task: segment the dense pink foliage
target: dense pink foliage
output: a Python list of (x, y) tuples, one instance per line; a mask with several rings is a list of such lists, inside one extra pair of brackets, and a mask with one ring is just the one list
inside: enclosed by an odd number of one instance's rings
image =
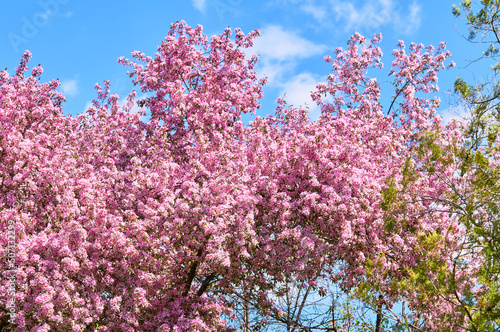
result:
[[(272, 301), (266, 294), (286, 273), (311, 283), (320, 276), (342, 284), (346, 290), (368, 282), (379, 287), (388, 306), (406, 297), (410, 307), (424, 314), (431, 330), (437, 318), (451, 314), (450, 324), (460, 324), (462, 317), (454, 317), (453, 306), (440, 296), (423, 302), (409, 290), (394, 289), (392, 281), (404, 278), (405, 268), (415, 266), (435, 252), (441, 253), (438, 259), (451, 265), (452, 254), (462, 235), (450, 216), (418, 197), (441, 195), (447, 190), (443, 180), (453, 178), (453, 166), (436, 163), (434, 175), (421, 166), (432, 156), (417, 154), (418, 139), (425, 131), (438, 133), (436, 140), (441, 146), (459, 145), (461, 138), (455, 124), (444, 128), (435, 112), (440, 102), (423, 98), (424, 93), (436, 91), (437, 74), (450, 54), (441, 46), (436, 49), (413, 45), (407, 50), (402, 43), (394, 53), (393, 74), (402, 102), (385, 115), (380, 102), (380, 87), (376, 80), (367, 77), (367, 69), (380, 66), (379, 35), (369, 44), (358, 34), (348, 42), (348, 47), (325, 59), (333, 65), (333, 71), (312, 95), (323, 110), (318, 121), (309, 121), (306, 109), (290, 109), (280, 100), (276, 117), (257, 118), (245, 127), (240, 115), (256, 111), (265, 81), (259, 81), (253, 69), (258, 57), (246, 61), (244, 51), (258, 34), (227, 30), (208, 41), (200, 26), (194, 29), (177, 22), (152, 59), (136, 51), (133, 61), (120, 58), (120, 62), (131, 67), (135, 84), (152, 96), (139, 102), (152, 113), (147, 121), (131, 111), (135, 93), (130, 93), (127, 106), (119, 107), (118, 96), (110, 93), (108, 83), (97, 87), (98, 98), (85, 114), (75, 118), (62, 116), (62, 97), (56, 90), (59, 82), (39, 83), (40, 67), (34, 68), (31, 76), (25, 76), (30, 55), (26, 53), (14, 77), (0, 71), (0, 256), (6, 257), (8, 220), (16, 221), (16, 331), (54, 331), (113, 330), (204, 331), (223, 330), (232, 308), (227, 297), (244, 284), (249, 295), (260, 301), (263, 312), (273, 312)], [(397, 210), (384, 208), (384, 192), (391, 183), (409, 203)], [(446, 239), (431, 254), (419, 245), (419, 234), (440, 231)], [(418, 173), (407, 189), (402, 171), (408, 162)], [(7, 278), (0, 281), (1, 305), (7, 300)], [(366, 274), (367, 259), (380, 263)], [(0, 267), (5, 275), (12, 272), (1, 258)]]

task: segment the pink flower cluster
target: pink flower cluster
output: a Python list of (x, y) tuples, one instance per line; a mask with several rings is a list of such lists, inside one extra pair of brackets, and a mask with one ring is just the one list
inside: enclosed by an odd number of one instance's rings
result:
[[(413, 45), (407, 51), (403, 44), (394, 53), (395, 98), (402, 98), (401, 105), (393, 105), (390, 116), (383, 113), (379, 83), (366, 75), (369, 68), (381, 66), (381, 51), (376, 45), (381, 35), (368, 44), (360, 34), (352, 37), (346, 50), (338, 49), (334, 57), (326, 57), (334, 68), (326, 83), (320, 83), (313, 96), (323, 110), (318, 121), (309, 121), (306, 109), (286, 108), (285, 102), (279, 99), (276, 117), (258, 118), (244, 126), (240, 115), (258, 110), (264, 82), (253, 71), (258, 56), (246, 59), (243, 49), (251, 46), (257, 31), (245, 35), (239, 30), (226, 29), (220, 36), (204, 37), (201, 25), (195, 28), (176, 22), (153, 58), (134, 51), (134, 61), (122, 58), (118, 61), (131, 68), (132, 81), (151, 96), (137, 103), (151, 112), (147, 122), (141, 118), (145, 111), (132, 113), (135, 92), (129, 95), (127, 106), (119, 107), (118, 96), (110, 93), (109, 82), (96, 86), (98, 97), (86, 113), (75, 118), (62, 116), (63, 96), (57, 92), (58, 82), (40, 83), (41, 66), (33, 68), (31, 77), (25, 76), (30, 55), (27, 51), (13, 77), (0, 71), (0, 256), (5, 257), (7, 220), (16, 221), (17, 247), (16, 298), (18, 331), (79, 331), (99, 329), (105, 331), (224, 331), (233, 306), (228, 296), (242, 285), (265, 313), (272, 310), (273, 302), (266, 294), (287, 274), (313, 285), (318, 275), (339, 283), (348, 290), (367, 282), (377, 286), (388, 305), (406, 298), (412, 309), (424, 314), (430, 331), (434, 320), (449, 315), (452, 328), (464, 322), (445, 298), (437, 297), (424, 301), (407, 289), (394, 289), (394, 281), (405, 279), (406, 270), (417, 266), (436, 253), (450, 267), (453, 253), (463, 237), (450, 215), (423, 198), (445, 194), (445, 180), (453, 179), (453, 163), (434, 162), (432, 172), (426, 167), (433, 154), (419, 152), (420, 140), (428, 131), (436, 133), (435, 144), (451, 148), (462, 141), (456, 124), (444, 128), (435, 113), (440, 101), (423, 98), (420, 94), (436, 91), (437, 74), (450, 54), (441, 46), (436, 49)], [(439, 232), (445, 238), (430, 251), (420, 244), (421, 235)], [(7, 301), (7, 278), (0, 280), (0, 303)], [(396, 201), (387, 206), (388, 187), (398, 192)], [(378, 263), (366, 274), (367, 260)], [(409, 168), (415, 172), (410, 180), (403, 170)], [(8, 270), (2, 258), (0, 270)]]

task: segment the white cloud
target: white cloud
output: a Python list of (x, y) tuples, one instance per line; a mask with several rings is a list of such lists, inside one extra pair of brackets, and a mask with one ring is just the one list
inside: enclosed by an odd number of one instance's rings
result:
[(323, 21), (326, 18), (327, 10), (324, 6), (316, 6), (312, 4), (308, 4), (301, 7), (301, 10), (306, 13), (312, 15), (315, 19), (319, 21)]
[(197, 9), (202, 12), (205, 10), (205, 0), (192, 0), (193, 6)]
[(320, 109), (311, 98), (311, 91), (316, 91), (316, 86), (321, 79), (315, 75), (308, 73), (300, 73), (287, 82), (281, 85), (281, 94), (289, 105), (293, 105), (296, 109), (300, 106), (308, 106), (311, 120), (315, 120), (319, 117)]
[(393, 11), (391, 0), (378, 0), (367, 2), (362, 6), (356, 5), (352, 2), (342, 1), (332, 1), (332, 8), (336, 16), (337, 20), (343, 20), (346, 22), (345, 29), (347, 31), (354, 29), (371, 28), (377, 28), (390, 22), (391, 18), (394, 19), (391, 15)]
[(292, 58), (306, 58), (321, 53), (326, 49), (326, 45), (319, 45), (301, 37), (296, 32), (289, 31), (278, 25), (271, 25), (261, 29), (261, 36), (256, 39), (254, 45), (251, 50), (253, 53), (257, 53), (264, 57), (283, 61)]
[(78, 82), (77, 79), (74, 79), (70, 80), (65, 80), (61, 82), (61, 87), (63, 94), (68, 96), (73, 97), (79, 94), (80, 90), (79, 92)]
[(293, 75), (295, 68), (300, 60), (315, 56), (321, 57), (326, 52), (327, 46), (318, 44), (301, 37), (297, 32), (286, 30), (281, 26), (277, 25), (270, 25), (261, 29), (261, 36), (256, 38), (254, 46), (246, 50), (247, 56), (255, 53), (260, 54), (257, 71), (268, 78), (268, 86), (280, 86), (279, 82), (283, 80), (285, 76)]
[(311, 73), (307, 72), (297, 73), (296, 69), (300, 61), (313, 57), (317, 58), (309, 61), (322, 61), (323, 57), (327, 52), (327, 46), (322, 44), (318, 44), (311, 41), (300, 36), (299, 32), (287, 30), (281, 26), (277, 25), (270, 25), (261, 29), (261, 36), (256, 38), (254, 46), (246, 51), (247, 55), (256, 53), (260, 56), (256, 70), (268, 78), (268, 86), (278, 90), (280, 96), (284, 96), (288, 105), (292, 105), (297, 108), (301, 106), (308, 106), (310, 111), (310, 119), (316, 120), (319, 114), (319, 109), (310, 97), (311, 91), (315, 91), (317, 83), (322, 79)]
[(421, 15), (421, 9), (419, 5), (414, 2), (409, 8), (409, 13), (407, 17), (407, 21), (406, 32), (408, 34), (413, 32), (413, 29), (417, 29), (420, 27), (421, 23), (421, 18), (420, 13)]
[(267, 59), (264, 57), (260, 57), (259, 63), (257, 71), (261, 77), (267, 77), (268, 81), (268, 85), (271, 86), (276, 85), (277, 83), (282, 77), (285, 74), (290, 70), (294, 70), (296, 63), (289, 61), (288, 63), (277, 61), (272, 61), (271, 59)]
[(293, 105), (295, 107), (304, 106), (307, 104), (309, 106), (315, 105), (310, 95), (311, 91), (315, 90), (319, 80), (317, 77), (310, 73), (300, 73), (287, 82), (282, 85), (281, 92), (282, 95), (285, 95), (285, 99), (289, 105)]
[(441, 110), (439, 110), (438, 114), (442, 116), (443, 120), (443, 124), (447, 124), (449, 123), (453, 120), (462, 121), (466, 121), (467, 119), (468, 114), (467, 109), (462, 106), (458, 106), (454, 107), (451, 107), (447, 109)]
[(415, 0), (412, 2), (407, 2), (406, 6), (401, 5), (406, 2), (387, 0), (356, 0), (352, 1), (344, 0), (330, 0), (330, 8), (326, 9), (321, 5), (317, 5), (314, 3), (324, 4), (324, 1), (309, 1), (308, 4), (301, 7), (302, 11), (314, 17), (317, 22), (324, 26), (332, 27), (331, 20), (325, 13), (331, 10), (336, 22), (342, 26), (346, 32), (353, 32), (355, 30), (366, 36), (378, 31), (385, 26), (391, 26), (396, 31), (410, 34), (419, 29), (421, 22), (421, 9)]
[(83, 110), (82, 113), (85, 113), (89, 108), (93, 106), (93, 103), (90, 101), (88, 101), (85, 105)]

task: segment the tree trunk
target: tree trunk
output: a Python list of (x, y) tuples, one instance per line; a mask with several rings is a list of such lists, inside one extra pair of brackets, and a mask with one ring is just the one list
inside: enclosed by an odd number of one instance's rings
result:
[[(382, 332), (382, 325), (381, 327), (382, 321), (382, 303), (379, 303), (377, 307), (377, 314), (376, 321), (375, 332)], [(379, 301), (383, 299), (382, 295), (379, 295)]]

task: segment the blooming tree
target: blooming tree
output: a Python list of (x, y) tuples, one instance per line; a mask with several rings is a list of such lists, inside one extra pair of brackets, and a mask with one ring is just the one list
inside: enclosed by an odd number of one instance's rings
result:
[[(450, 54), (441, 44), (437, 49), (412, 44), (407, 50), (402, 42), (394, 54), (393, 71), (395, 91), (393, 104), (385, 111), (380, 102), (381, 88), (376, 80), (368, 77), (368, 70), (382, 66), (378, 35), (370, 43), (357, 33), (349, 40), (347, 50), (338, 49), (333, 57), (325, 57), (334, 70), (312, 95), (323, 111), (318, 121), (309, 120), (306, 109), (287, 108), (284, 100), (279, 99), (276, 116), (258, 117), (245, 126), (240, 116), (258, 109), (264, 83), (253, 70), (258, 56), (247, 59), (243, 49), (250, 47), (257, 31), (245, 35), (239, 30), (226, 29), (220, 36), (204, 37), (201, 25), (194, 29), (180, 21), (173, 26), (153, 58), (134, 51), (132, 60), (122, 58), (118, 61), (131, 68), (130, 77), (149, 97), (136, 102), (151, 115), (144, 121), (145, 111), (133, 112), (134, 91), (122, 108), (117, 95), (110, 92), (109, 82), (96, 86), (98, 96), (86, 113), (75, 118), (62, 116), (63, 96), (57, 92), (58, 82), (40, 83), (41, 66), (26, 75), (30, 54), (26, 52), (14, 76), (0, 72), (0, 201), (1, 255), (8, 257), (8, 224), (15, 223), (15, 268), (0, 260), (3, 278), (0, 284), (4, 329), (16, 331), (82, 331), (86, 330), (217, 331), (233, 329), (235, 298), (245, 300), (262, 318), (256, 325), (275, 319), (298, 329), (312, 329), (296, 316), (290, 316), (276, 301), (287, 292), (287, 279), (324, 294), (323, 283), (335, 283), (372, 307), (379, 317), (390, 316), (396, 326), (411, 326), (431, 331), (468, 328), (463, 312), (455, 310), (452, 294), (432, 291), (444, 275), (455, 273), (457, 291), (475, 284), (468, 271), (475, 266), (455, 269), (454, 258), (464, 236), (452, 215), (424, 197), (446, 195), (446, 181), (453, 181), (454, 150), (462, 141), (457, 123), (444, 127), (435, 113), (440, 101), (424, 97), (437, 90), (437, 74)], [(349, 326), (327, 319), (321, 327), (341, 330)], [(393, 305), (403, 300), (409, 312), (395, 315)], [(449, 158), (437, 158), (429, 145), (449, 154)], [(13, 318), (2, 303), (15, 303)], [(15, 293), (9, 291), (9, 276), (16, 279)]]

